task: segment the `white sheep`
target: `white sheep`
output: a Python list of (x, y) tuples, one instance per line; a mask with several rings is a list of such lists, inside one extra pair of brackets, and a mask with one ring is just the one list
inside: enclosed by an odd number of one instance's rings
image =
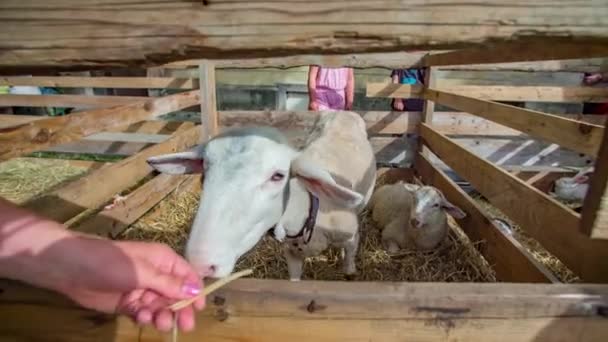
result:
[(310, 216), (309, 211), (302, 208), (311, 208), (313, 199), (302, 178), (292, 178), (289, 183), (289, 195), (285, 210), (273, 233), (278, 241), (285, 241), (284, 254), (287, 261), (291, 281), (300, 281), (305, 258), (318, 255), (331, 246), (344, 249), (343, 271), (348, 278), (352, 277), (356, 272), (355, 258), (358, 248), (360, 234), (358, 215), (367, 205), (375, 187), (376, 170), (373, 150), (367, 139), (366, 127), (360, 116), (354, 113), (327, 113), (321, 116), (309, 138), (302, 155), (297, 162), (310, 161), (317, 165), (323, 165), (330, 173), (337, 183), (349, 189), (353, 189), (364, 196), (359, 205), (353, 209), (345, 208), (342, 203), (320, 199), (318, 214), (308, 243), (306, 234), (295, 239), (290, 237), (301, 232), (305, 219)]
[(372, 213), (372, 218), (378, 225), (382, 231), (382, 241), (386, 250), (393, 253), (402, 248), (414, 247), (420, 250), (429, 250), (434, 248), (445, 239), (447, 232), (447, 212), (459, 220), (467, 215), (460, 209), (449, 202), (438, 189), (430, 186), (421, 186), (401, 182), (389, 185), (385, 185), (377, 189), (370, 202)]
[(186, 247), (186, 257), (202, 276), (222, 277), (232, 273), (237, 259), (255, 246), (273, 226), (275, 236), (286, 243), (285, 251), (291, 280), (300, 280), (304, 258), (319, 253), (330, 245), (345, 247), (344, 271), (348, 276), (356, 273), (355, 260), (359, 237), (359, 226), (357, 215), (367, 204), (375, 187), (376, 165), (373, 150), (367, 136), (365, 123), (359, 114), (348, 112), (321, 112), (303, 150), (293, 149), (278, 130), (267, 127), (241, 128), (224, 132), (193, 151), (154, 157), (147, 162), (158, 171), (172, 174), (204, 173), (204, 193)]
[(586, 196), (589, 188), (589, 178), (588, 174), (593, 172), (594, 167), (590, 167), (581, 170), (574, 177), (561, 177), (555, 181), (553, 192), (549, 193), (553, 196), (563, 201), (582, 202)]

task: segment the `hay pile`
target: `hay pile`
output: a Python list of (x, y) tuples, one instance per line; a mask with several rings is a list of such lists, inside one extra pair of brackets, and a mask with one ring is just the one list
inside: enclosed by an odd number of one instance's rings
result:
[(81, 176), (87, 172), (87, 168), (74, 166), (66, 160), (24, 158), (14, 158), (0, 164), (0, 196), (18, 204), (23, 203), (43, 193), (54, 189), (66, 182), (72, 180)]
[(557, 258), (545, 249), (538, 241), (526, 234), (524, 230), (512, 221), (503, 213), (498, 209), (490, 204), (486, 199), (479, 195), (473, 197), (476, 202), (491, 216), (500, 218), (509, 223), (513, 231), (513, 237), (519, 241), (532, 255), (536, 259), (553, 273), (561, 282), (570, 283), (580, 282), (582, 280), (569, 269)]
[[(485, 260), (479, 255), (474, 246), (459, 229), (452, 232), (447, 240), (436, 250), (429, 252), (403, 251), (397, 255), (390, 255), (382, 250), (380, 232), (375, 226), (368, 213), (364, 212), (361, 216), (362, 228), (361, 244), (357, 258), (357, 265), (359, 272), (354, 280), (367, 281), (427, 281), (450, 282), (494, 282), (495, 278), (492, 270)], [(198, 203), (198, 194), (188, 193), (179, 193), (171, 195), (156, 208), (123, 233), (122, 239), (143, 240), (167, 243), (177, 251), (182, 252)], [(255, 278), (288, 279), (287, 265), (282, 256), (280, 244), (270, 238), (264, 238), (253, 250), (238, 261), (237, 270), (253, 268)], [(344, 280), (341, 265), (341, 257), (338, 250), (330, 249), (320, 256), (308, 259), (305, 264), (303, 279), (328, 280)]]

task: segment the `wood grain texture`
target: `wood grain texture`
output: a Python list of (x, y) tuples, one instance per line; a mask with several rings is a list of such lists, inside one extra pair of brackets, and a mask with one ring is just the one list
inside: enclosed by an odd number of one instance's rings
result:
[(210, 139), (214, 136), (219, 133), (219, 121), (217, 109), (216, 88), (215, 67), (213, 62), (209, 61), (204, 61), (199, 67), (199, 79), (201, 118), (202, 128), (204, 131), (204, 140)]
[(77, 140), (87, 135), (147, 119), (155, 117), (195, 105), (199, 102), (198, 90), (191, 91), (127, 105), (82, 112), (71, 114), (66, 116), (56, 117), (40, 120), (19, 126), (0, 130), (0, 161), (22, 154), (46, 148), (53, 145)]
[(467, 180), (470, 184), (493, 204), (508, 216), (531, 236), (540, 242), (546, 249), (557, 257), (574, 272), (580, 275), (585, 281), (596, 282), (608, 282), (608, 242), (593, 240), (579, 232), (580, 216), (576, 213), (537, 189), (530, 186), (523, 181), (496, 166), (492, 163), (479, 157), (425, 124), (421, 124), (421, 135), (429, 149), (448, 165), (459, 175)]
[(102, 168), (84, 177), (69, 183), (61, 188), (26, 203), (22, 206), (57, 221), (65, 222), (84, 210), (98, 208), (113, 196), (134, 185), (152, 172), (146, 161), (151, 156), (179, 151), (193, 146), (200, 142), (200, 126), (191, 127), (176, 131), (173, 137), (159, 144), (150, 147), (128, 158)]
[[(590, 87), (563, 87), (541, 86), (492, 86), (462, 85), (450, 86), (448, 82), (443, 82), (439, 79), (435, 87), (429, 87), (438, 91), (486, 100), (501, 101), (572, 102), (608, 102), (608, 88), (602, 87), (598, 88)], [(367, 83), (367, 97), (411, 98), (419, 98), (422, 92), (420, 90), (408, 85), (385, 83)]]
[(457, 221), (460, 227), (472, 241), (483, 241), (477, 248), (496, 273), (497, 280), (507, 282), (557, 282), (555, 276), (535, 259), (514, 237), (502, 231), (476, 202), (459, 187), (442, 171), (421, 154), (417, 154), (414, 165), (417, 174), (425, 184), (432, 185), (441, 191), (449, 201), (463, 210), (467, 213), (467, 217)]
[[(327, 67), (377, 68), (392, 69), (416, 67), (423, 66), (422, 59), (430, 51), (413, 51), (411, 52), (365, 53), (357, 54), (323, 55), (297, 55), (282, 57), (216, 60), (216, 67), (220, 69), (228, 69), (273, 68), (284, 69), (314, 65), (323, 65)], [(608, 58), (586, 58), (584, 59), (541, 61), (462, 65), (452, 65), (436, 67), (439, 70), (464, 70), (487, 71), (521, 71), (528, 72), (541, 71), (592, 72), (608, 69)], [(165, 64), (162, 68), (173, 69), (179, 69), (197, 67), (202, 60), (186, 60)], [(436, 54), (440, 51), (432, 51)]]
[[(179, 341), (345, 341), (436, 341), (440, 340), (485, 341), (602, 341), (608, 332), (608, 326), (602, 313), (608, 301), (607, 285), (573, 284), (446, 283), (389, 283), (312, 281), (300, 282), (273, 280), (241, 279), (228, 285), (209, 297), (206, 311), (197, 314), (197, 330), (191, 333), (179, 335)], [(163, 334), (149, 327), (141, 329), (124, 317), (114, 317), (78, 308), (59, 295), (12, 282), (2, 282), (0, 300), (0, 336), (3, 340), (70, 341), (170, 341), (170, 333)]]
[(83, 222), (72, 228), (74, 230), (106, 237), (115, 238), (129, 226), (150, 210), (189, 178), (195, 177), (200, 178), (200, 175), (192, 176), (180, 176), (161, 174), (154, 178), (127, 195), (125, 201), (109, 209), (105, 209)]
[[(123, 67), (139, 65), (152, 66), (174, 61), (195, 58), (219, 59), (234, 58), (272, 57), (310, 53), (333, 54), (371, 52), (407, 51), (427, 49), (439, 50), (472, 46), (485, 43), (516, 42), (528, 46), (546, 45), (555, 48), (557, 42), (596, 44), (607, 50), (607, 24), (605, 20), (606, 1), (562, 1), (546, 3), (533, 3), (521, 0), (490, 0), (468, 3), (437, 0), (407, 1), (389, 0), (346, 2), (342, 0), (305, 2), (256, 0), (247, 2), (215, 1), (160, 1), (152, 0), (126, 3), (106, 0), (63, 0), (51, 3), (45, 0), (4, 0), (0, 5), (0, 20), (7, 23), (6, 29), (0, 32), (0, 68), (21, 67), (80, 67), (89, 69), (102, 66)], [(549, 60), (552, 54), (544, 53), (543, 58)]]
[(605, 242), (608, 238), (608, 135), (604, 135), (595, 166), (595, 169), (590, 181), (588, 192), (583, 205), (581, 225), (581, 231), (588, 236), (595, 239), (601, 239)]
[(0, 114), (0, 132), (5, 128), (17, 126), (25, 124), (30, 122), (44, 119), (49, 117), (44, 116), (30, 115), (18, 115)]
[(150, 100), (146, 97), (126, 96), (78, 95), (18, 95), (8, 94), (6, 95), (0, 95), (0, 106), (31, 107), (77, 107), (81, 109), (104, 108), (135, 103)]
[(139, 89), (151, 88), (176, 89), (191, 89), (195, 88), (195, 80), (188, 78), (156, 77), (86, 77), (64, 76), (48, 76), (20, 77), (14, 76), (12, 77), (0, 77), (0, 86), (30, 86), (49, 87), (72, 88), (81, 88), (85, 87), (98, 88)]
[(597, 155), (604, 130), (602, 126), (585, 123), (575, 120), (567, 119), (559, 116), (493, 102), (426, 88), (424, 97), (437, 103), (459, 110), (476, 115), (531, 135), (531, 136), (548, 141), (578, 152), (593, 156)]
[[(508, 42), (451, 51), (426, 56), (422, 64), (426, 66), (435, 66), (479, 64), (516, 62), (550, 60), (561, 60), (587, 58), (608, 57), (608, 46), (605, 44), (595, 44), (589, 42), (586, 44), (566, 39), (554, 45), (551, 41), (539, 41), (533, 44), (525, 42)], [(606, 3), (603, 3), (604, 9), (597, 9), (604, 12)], [(600, 5), (600, 1), (596, 4)]]

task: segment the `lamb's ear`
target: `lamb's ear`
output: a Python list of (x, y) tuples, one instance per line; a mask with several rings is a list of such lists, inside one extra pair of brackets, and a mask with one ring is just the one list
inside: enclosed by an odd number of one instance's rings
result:
[(324, 197), (341, 206), (348, 208), (354, 208), (360, 205), (364, 199), (362, 195), (344, 186), (337, 184), (329, 172), (317, 166), (312, 163), (301, 158), (296, 158), (291, 165), (291, 171), (292, 175), (298, 178), (306, 188), (309, 191), (318, 197)]
[(161, 155), (148, 158), (147, 163), (153, 168), (161, 173), (172, 174), (189, 174), (202, 173), (203, 169), (204, 161), (199, 152), (193, 151), (185, 152)]
[(462, 219), (466, 217), (466, 213), (458, 207), (454, 205), (448, 201), (444, 198), (442, 198), (441, 206), (446, 212), (452, 216), (457, 219)]

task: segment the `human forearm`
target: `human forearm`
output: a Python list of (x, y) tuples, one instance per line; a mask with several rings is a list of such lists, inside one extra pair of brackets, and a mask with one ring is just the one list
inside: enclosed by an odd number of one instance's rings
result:
[(349, 75), (346, 89), (345, 94), (346, 105), (347, 109), (351, 110), (354, 102), (354, 96), (355, 90), (354, 92), (355, 86), (354, 71), (355, 70), (351, 69), (349, 71)]
[[(58, 270), (51, 267), (44, 267), (40, 259), (46, 257), (51, 259), (54, 255), (43, 255), (52, 246), (61, 241), (75, 236), (75, 234), (63, 228), (61, 224), (51, 221), (19, 207), (5, 200), (0, 197), (0, 276), (7, 278), (26, 282), (40, 286), (56, 288), (59, 279)], [(51, 265), (54, 260), (47, 260)]]

